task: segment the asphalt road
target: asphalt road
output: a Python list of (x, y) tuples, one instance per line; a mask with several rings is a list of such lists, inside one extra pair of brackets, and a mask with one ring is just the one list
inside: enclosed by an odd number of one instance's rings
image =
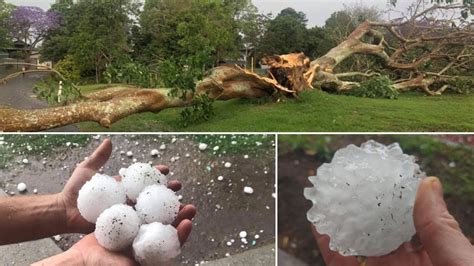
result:
[[(47, 103), (40, 100), (35, 97), (33, 90), (34, 84), (43, 76), (38, 74), (32, 75), (31, 74), (24, 77), (20, 77), (13, 79), (9, 81), (5, 84), (0, 84), (0, 106), (6, 106), (14, 108), (25, 109), (31, 109), (44, 108), (48, 107)], [(67, 126), (52, 130), (50, 131), (59, 132), (74, 132), (78, 131), (78, 128), (74, 126)]]

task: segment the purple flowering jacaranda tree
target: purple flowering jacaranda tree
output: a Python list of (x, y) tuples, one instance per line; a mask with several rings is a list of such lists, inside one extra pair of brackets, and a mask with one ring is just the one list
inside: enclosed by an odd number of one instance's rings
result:
[(49, 31), (59, 27), (59, 14), (53, 11), (45, 11), (39, 7), (27, 6), (19, 6), (11, 13), (10, 24), (10, 33), (13, 40), (23, 42), (27, 45), (26, 49), (27, 55), (31, 55), (31, 53), (36, 46), (43, 41)]

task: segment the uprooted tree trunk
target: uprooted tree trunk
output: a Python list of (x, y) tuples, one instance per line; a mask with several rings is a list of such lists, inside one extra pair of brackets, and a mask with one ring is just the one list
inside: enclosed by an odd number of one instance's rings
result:
[[(359, 82), (352, 81), (356, 78), (368, 78), (381, 74), (373, 71), (360, 72), (336, 73), (337, 67), (345, 60), (356, 54), (367, 55), (379, 58), (384, 68), (398, 74), (401, 78), (394, 81), (396, 90), (403, 91), (419, 89), (430, 95), (439, 95), (449, 88), (448, 81), (457, 77), (446, 74), (453, 70), (460, 71), (472, 69), (474, 54), (473, 48), (474, 34), (471, 24), (460, 26), (451, 21), (428, 20), (426, 15), (435, 10), (447, 10), (460, 8), (460, 6), (434, 6), (405, 21), (390, 23), (365, 22), (360, 25), (341, 43), (332, 49), (325, 55), (312, 61), (302, 53), (266, 57), (262, 59), (262, 64), (269, 67), (267, 76), (263, 77), (238, 67), (221, 66), (212, 70), (210, 75), (196, 85), (196, 91), (183, 99), (171, 96), (171, 89), (145, 89), (129, 87), (113, 87), (94, 93), (85, 95), (78, 101), (66, 106), (32, 110), (21, 110), (10, 108), (0, 108), (0, 131), (38, 131), (86, 121), (94, 121), (105, 127), (109, 127), (118, 120), (136, 113), (147, 112), (158, 112), (168, 108), (189, 106), (197, 94), (207, 94), (211, 100), (226, 100), (240, 98), (256, 98), (274, 96), (296, 97), (300, 92), (317, 87), (325, 90), (340, 91), (350, 90), (359, 86)], [(434, 62), (445, 65), (433, 72), (424, 71), (423, 65)], [(418, 58), (407, 59), (406, 55), (415, 50), (420, 50)], [(391, 36), (398, 43), (394, 48), (386, 39), (386, 35)]]

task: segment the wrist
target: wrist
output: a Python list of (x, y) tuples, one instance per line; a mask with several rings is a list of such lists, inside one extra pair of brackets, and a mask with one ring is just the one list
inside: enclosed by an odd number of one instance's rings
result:
[(60, 228), (61, 232), (64, 233), (73, 233), (72, 229), (70, 227), (68, 220), (67, 208), (64, 197), (62, 193), (58, 193), (53, 195), (55, 199), (55, 205), (57, 209), (58, 209), (60, 214), (58, 217), (58, 228)]

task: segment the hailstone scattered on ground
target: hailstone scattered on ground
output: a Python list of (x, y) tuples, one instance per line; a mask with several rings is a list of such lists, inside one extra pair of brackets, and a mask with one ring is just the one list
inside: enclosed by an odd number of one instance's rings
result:
[(317, 176), (308, 177), (315, 187), (305, 189), (305, 197), (313, 202), (313, 206), (307, 213), (308, 220), (314, 224), (319, 233), (330, 235), (330, 249), (336, 251), (345, 256), (381, 256), (387, 254), (396, 249), (403, 243), (410, 240), (415, 233), (413, 217), (413, 209), (416, 195), (420, 180), (423, 175), (413, 156), (405, 155), (397, 143), (387, 146), (371, 140), (359, 146), (351, 145), (337, 151), (331, 163), (323, 164), (317, 171)]
[(207, 149), (208, 145), (204, 143), (200, 143), (198, 147), (199, 147), (199, 150), (203, 151)]
[(150, 153), (151, 156), (154, 157), (155, 157), (159, 155), (159, 151), (157, 149), (153, 149)]
[(155, 222), (156, 223), (146, 224), (141, 226), (138, 234), (133, 243), (133, 249), (136, 260), (142, 265), (156, 265), (159, 263), (167, 262), (181, 253), (181, 248), (176, 229), (170, 225), (165, 225)]
[(143, 163), (136, 163), (127, 168), (122, 168), (119, 172), (120, 176), (122, 176), (122, 183), (125, 189), (127, 195), (129, 199), (135, 201), (138, 196), (143, 189), (149, 185), (158, 184), (166, 185), (166, 176), (162, 174), (159, 170), (149, 164)]
[(20, 192), (25, 192), (27, 189), (27, 187), (25, 183), (19, 183), (17, 186), (17, 190)]
[(95, 235), (100, 245), (109, 250), (114, 251), (120, 251), (125, 249), (130, 246), (137, 235), (141, 224), (141, 222), (135, 210), (131, 207), (127, 205), (122, 204), (120, 205), (114, 205), (106, 210), (98, 217), (95, 231)]
[(96, 174), (81, 188), (78, 195), (77, 204), (80, 214), (88, 221), (92, 223), (96, 223), (96, 220), (103, 211), (116, 204), (122, 204), (126, 202), (126, 196), (125, 191), (122, 185), (112, 177), (106, 175)]
[(165, 186), (161, 185), (153, 185), (145, 188), (140, 194), (137, 200), (135, 207), (139, 216), (144, 223), (148, 223), (159, 222), (165, 224), (171, 224), (175, 219), (179, 211), (180, 204), (178, 196), (170, 189)]

